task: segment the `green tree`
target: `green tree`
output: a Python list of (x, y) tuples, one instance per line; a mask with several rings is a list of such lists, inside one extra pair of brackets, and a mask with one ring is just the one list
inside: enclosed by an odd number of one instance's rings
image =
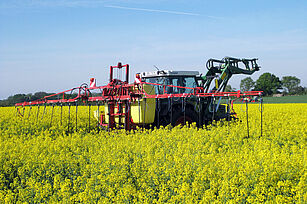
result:
[(299, 89), (299, 85), (301, 81), (301, 80), (294, 76), (285, 76), (283, 77), (282, 78), (282, 85), (286, 90), (289, 94), (297, 94), (296, 92), (302, 89)]
[(25, 94), (16, 94), (13, 96), (9, 96), (7, 100), (9, 101), (9, 103), (13, 105), (14, 103), (18, 103), (26, 101), (29, 101), (28, 96)]
[(40, 99), (48, 95), (49, 95), (49, 93), (43, 92), (36, 92), (31, 98), (31, 100), (35, 100)]
[(279, 78), (274, 75), (275, 74), (268, 73), (264, 73), (257, 79), (254, 90), (264, 91), (264, 95), (271, 95), (280, 92), (277, 90), (282, 88), (282, 84)]
[(307, 88), (305, 87), (300, 86), (293, 88), (293, 89), (291, 93), (294, 94), (302, 95), (307, 94)]
[(252, 90), (253, 87), (254, 89), (255, 83), (252, 79), (251, 77), (245, 77), (247, 78), (242, 79), (240, 83), (240, 90), (243, 91), (248, 91)]
[(235, 92), (236, 90), (236, 89), (231, 87), (231, 85), (226, 85), (225, 90), (223, 91), (228, 92)]

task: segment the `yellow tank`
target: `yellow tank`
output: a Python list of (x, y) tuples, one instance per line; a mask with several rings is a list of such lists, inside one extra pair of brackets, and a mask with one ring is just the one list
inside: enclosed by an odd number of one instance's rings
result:
[(150, 124), (154, 122), (155, 112), (156, 101), (155, 98), (149, 98), (151, 99), (146, 98), (148, 99), (141, 99), (140, 102), (136, 101), (131, 104), (131, 116), (134, 123), (139, 124), (145, 123), (146, 124)]
[[(156, 103), (156, 99), (154, 98), (143, 98), (138, 101), (135, 101), (131, 103), (131, 113), (132, 121), (137, 124), (141, 124), (145, 123), (146, 124), (150, 124), (154, 122)], [(144, 84), (143, 87), (145, 92), (150, 95), (154, 95), (155, 93), (155, 89), (153, 86)], [(104, 109), (105, 119), (105, 123), (109, 123), (108, 106), (109, 105), (105, 105)], [(115, 122), (118, 123), (119, 121), (119, 116), (115, 116)], [(115, 105), (114, 112), (116, 114), (118, 110), (116, 106)], [(121, 121), (121, 123), (124, 123), (124, 116), (122, 116)], [(123, 108), (122, 112), (125, 112), (125, 107), (123, 104)]]

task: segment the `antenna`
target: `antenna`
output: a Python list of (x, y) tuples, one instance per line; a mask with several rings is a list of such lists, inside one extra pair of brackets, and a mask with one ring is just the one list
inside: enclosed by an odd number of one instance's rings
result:
[(160, 70), (156, 65), (152, 65), (158, 70), (156, 71), (160, 71)]

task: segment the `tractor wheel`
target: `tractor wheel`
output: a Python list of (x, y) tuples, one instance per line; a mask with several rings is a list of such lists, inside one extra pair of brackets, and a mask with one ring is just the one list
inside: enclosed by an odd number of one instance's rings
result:
[(187, 107), (184, 117), (184, 112), (183, 112), (180, 110), (178, 110), (174, 111), (174, 113), (171, 124), (174, 126), (181, 125), (181, 126), (185, 125), (185, 122), (189, 122), (187, 123), (190, 124), (194, 122), (198, 123), (198, 118), (196, 112), (188, 108)]

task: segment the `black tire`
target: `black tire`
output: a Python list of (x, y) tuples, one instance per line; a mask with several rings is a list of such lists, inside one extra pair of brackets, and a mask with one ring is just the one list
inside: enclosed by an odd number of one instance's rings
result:
[(188, 107), (185, 111), (185, 113), (180, 109), (181, 110), (176, 109), (174, 110), (172, 119), (171, 124), (173, 126), (181, 125), (182, 126), (186, 124), (184, 123), (188, 122), (188, 124), (194, 123), (195, 121), (198, 126), (198, 117), (195, 111), (189, 108)]

